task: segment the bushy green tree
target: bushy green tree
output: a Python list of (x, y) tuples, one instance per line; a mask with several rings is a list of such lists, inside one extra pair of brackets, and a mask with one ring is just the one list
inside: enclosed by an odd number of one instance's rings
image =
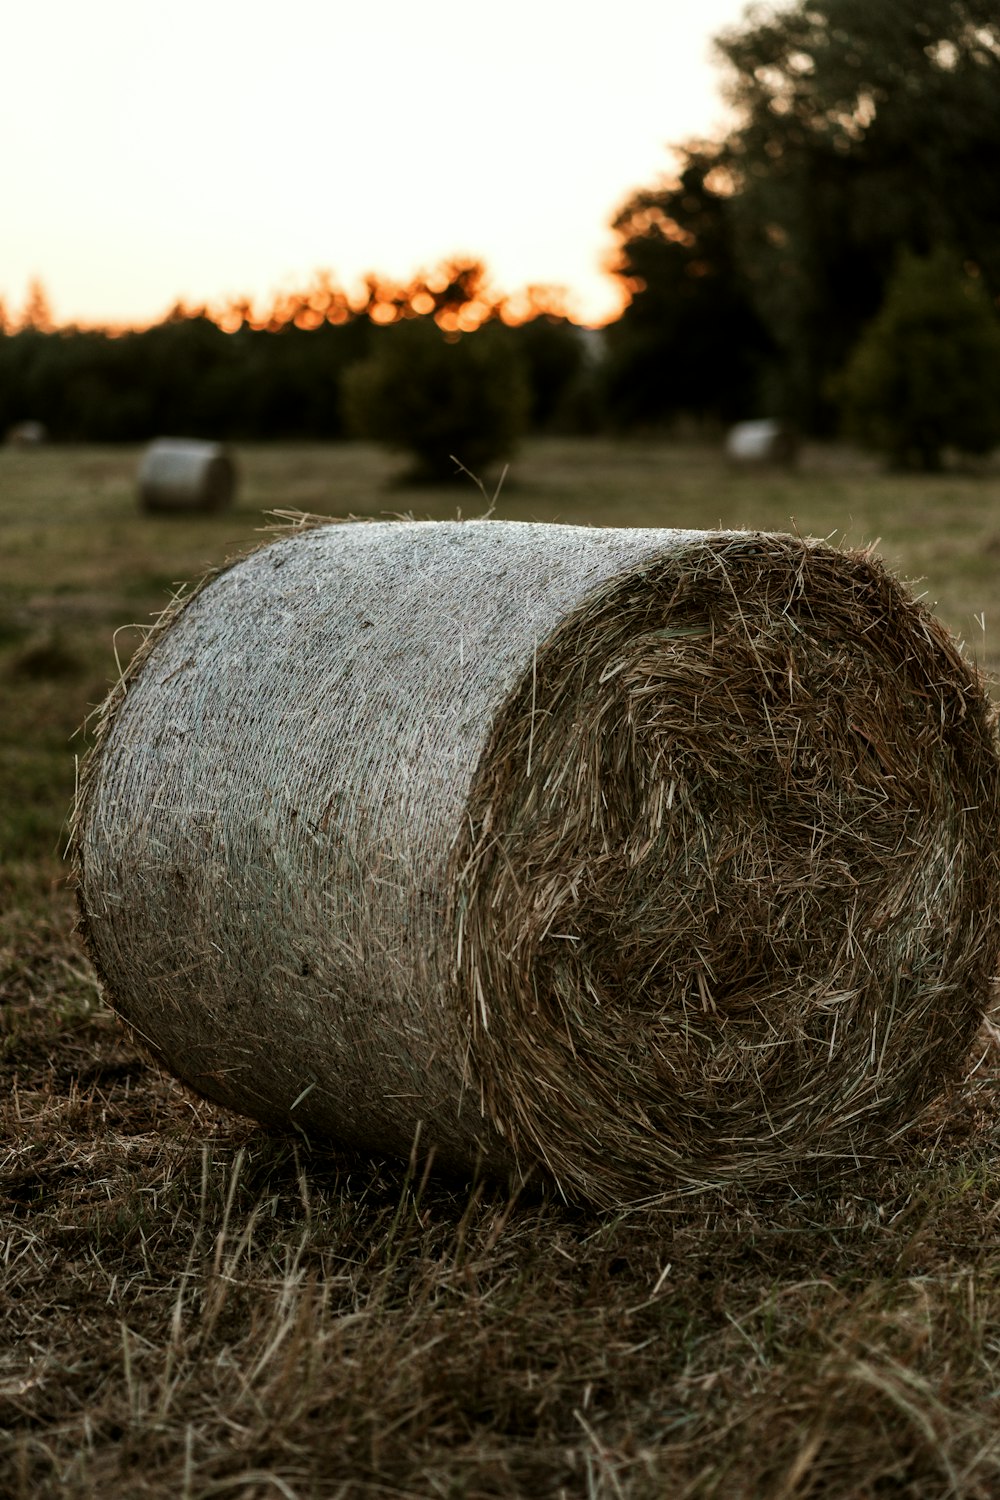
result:
[(1000, 323), (979, 280), (959, 272), (950, 253), (941, 250), (928, 258), (905, 254), (889, 286), (883, 307), (864, 333), (835, 389), (841, 401), (847, 432), (887, 456), (897, 467), (939, 468), (943, 451), (949, 447), (972, 454), (983, 454), (1000, 442)]
[(678, 413), (729, 420), (752, 414), (762, 369), (770, 351), (770, 340), (752, 306), (736, 260), (728, 174), (715, 147), (690, 148), (679, 179), (632, 195), (612, 224), (620, 242), (616, 270), (630, 299), (620, 319), (607, 329), (606, 397), (613, 422), (626, 426), (654, 426)]
[(585, 331), (560, 313), (540, 312), (508, 329), (506, 335), (524, 366), (530, 390), (529, 426), (535, 432), (573, 432), (594, 429), (594, 416), (590, 388), (593, 383)]
[(737, 122), (723, 144), (722, 156), (732, 176), (737, 259), (760, 315), (780, 348), (785, 414), (814, 430), (823, 428), (830, 374), (842, 366), (862, 327), (880, 307), (901, 246), (923, 255), (942, 245), (976, 266), (991, 295), (1000, 296), (1000, 195), (995, 172), (1000, 150), (1000, 12), (996, 0), (801, 0), (788, 6), (751, 8), (744, 22), (719, 37), (717, 51), (728, 69), (728, 94)]
[(615, 223), (621, 246), (618, 270), (632, 298), (621, 320), (609, 330), (611, 399), (621, 420), (648, 421), (678, 408), (730, 416), (758, 405), (810, 432), (829, 431), (835, 419), (829, 385), (881, 304), (902, 247), (925, 256), (941, 246), (976, 267), (989, 295), (1000, 298), (1000, 199), (995, 166), (1000, 154), (1000, 10), (993, 0), (793, 0), (783, 5), (755, 5), (716, 42), (735, 122), (722, 140), (681, 147), (678, 178), (632, 196)]
[(346, 371), (343, 386), (344, 409), (349, 427), (357, 434), (409, 453), (414, 458), (410, 478), (421, 481), (445, 481), (457, 475), (456, 459), (478, 477), (486, 465), (509, 455), (527, 424), (530, 394), (523, 363), (518, 357), (506, 330), (493, 322), (467, 334), (445, 334), (430, 317), (421, 317), (373, 330), (370, 356)]

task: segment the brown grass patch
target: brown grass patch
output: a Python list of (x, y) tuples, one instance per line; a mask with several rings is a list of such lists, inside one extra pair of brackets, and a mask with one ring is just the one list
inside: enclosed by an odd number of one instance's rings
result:
[[(1000, 1168), (1000, 1053), (986, 1030), (970, 1081), (932, 1105), (921, 1126), (843, 1178), (703, 1193), (655, 1210), (597, 1216), (487, 1188), (460, 1191), (382, 1161), (269, 1133), (195, 1100), (124, 1038), (71, 934), (73, 908), (60, 884), (61, 829), (73, 792), (73, 731), (116, 676), (112, 633), (164, 606), (172, 585), (248, 545), (268, 507), (382, 513), (391, 459), (356, 445), (241, 448), (242, 500), (236, 511), (192, 519), (147, 517), (134, 504), (134, 449), (0, 450), (0, 515), (5, 585), (0, 654), (0, 1494), (22, 1500), (236, 1496), (243, 1500), (377, 1500), (450, 1496), (603, 1500), (994, 1500), (1000, 1490)], [(924, 575), (944, 618), (998, 664), (991, 610), (997, 593), (995, 485), (953, 474), (900, 481), (809, 451), (796, 475), (733, 475), (708, 447), (551, 441), (528, 444), (499, 506), (509, 518), (702, 527), (744, 526), (883, 539), (880, 551), (906, 577)], [(10, 675), (20, 645), (54, 625), (66, 630), (89, 669), (82, 679)], [(455, 496), (421, 497), (436, 516), (454, 515)]]

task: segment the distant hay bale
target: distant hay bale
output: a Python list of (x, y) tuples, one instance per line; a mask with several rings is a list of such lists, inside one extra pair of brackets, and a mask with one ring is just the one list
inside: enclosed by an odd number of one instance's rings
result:
[(36, 420), (26, 420), (15, 423), (8, 428), (5, 440), (7, 446), (22, 449), (30, 449), (46, 445), (48, 439), (48, 433), (44, 424)]
[(607, 1206), (705, 1183), (771, 1181), (811, 1162), (853, 1160), (908, 1123), (961, 1065), (982, 1017), (998, 954), (1000, 771), (983, 686), (942, 627), (871, 556), (779, 534), (594, 529), (495, 522), (397, 522), (300, 528), (217, 574), (167, 616), (108, 703), (78, 800), (75, 841), (83, 929), (110, 999), (167, 1067), (209, 1098), (261, 1119), (369, 1150), (406, 1154), (415, 1135), (455, 1168), (547, 1175), (570, 1198)]
[(777, 421), (766, 419), (738, 423), (729, 430), (726, 439), (726, 455), (730, 462), (737, 466), (760, 466), (769, 465), (789, 467), (795, 463), (798, 455), (798, 440), (790, 429)]
[(228, 450), (220, 443), (184, 439), (164, 438), (153, 441), (144, 452), (138, 471), (138, 487), (140, 503), (148, 511), (212, 511), (222, 509), (232, 503), (236, 485), (235, 464)]

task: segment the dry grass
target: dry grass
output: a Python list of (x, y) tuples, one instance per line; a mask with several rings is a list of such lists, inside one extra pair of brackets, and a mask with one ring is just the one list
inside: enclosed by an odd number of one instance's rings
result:
[[(0, 614), (2, 915), (0, 919), (3, 1291), (0, 1303), (0, 1492), (14, 1496), (295, 1496), (672, 1497), (993, 1500), (1000, 1490), (999, 1052), (989, 1032), (972, 1082), (894, 1150), (837, 1185), (749, 1195), (730, 1188), (661, 1213), (587, 1218), (550, 1203), (422, 1182), (386, 1165), (307, 1150), (198, 1104), (147, 1065), (102, 1006), (75, 942), (57, 854), (74, 775), (67, 738), (114, 674), (110, 631), (163, 605), (166, 589), (248, 541), (263, 505), (364, 512), (386, 508), (379, 460), (355, 450), (246, 453), (244, 510), (196, 522), (140, 520), (130, 494), (134, 454), (0, 454), (0, 530), (6, 581)], [(901, 483), (851, 470), (735, 481), (704, 452), (551, 445), (527, 450), (505, 514), (667, 524), (788, 526), (823, 534), (850, 526), (857, 542), (882, 534), (888, 558), (911, 577), (924, 571), (952, 626), (965, 634), (997, 595), (995, 480), (954, 477)], [(76, 664), (47, 676), (45, 653), (23, 659), (58, 631)]]

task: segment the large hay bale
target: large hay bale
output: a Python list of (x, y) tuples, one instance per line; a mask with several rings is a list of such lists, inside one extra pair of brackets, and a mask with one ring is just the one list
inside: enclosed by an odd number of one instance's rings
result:
[(182, 512), (219, 510), (232, 503), (236, 485), (236, 465), (226, 447), (220, 443), (189, 439), (163, 438), (150, 443), (141, 459), (138, 472), (138, 490), (141, 507), (151, 511)]
[(78, 799), (76, 841), (83, 928), (111, 1001), (169, 1068), (203, 1094), (267, 1122), (291, 1123), (357, 1147), (407, 1153), (415, 1134), (456, 1167), (545, 1172), (571, 1197), (607, 1205), (692, 1184), (769, 1179), (819, 1159), (853, 1159), (909, 1121), (961, 1064), (982, 1016), (998, 952), (998, 765), (988, 704), (976, 675), (939, 624), (870, 556), (788, 536), (472, 523), (324, 524), (276, 540), (214, 577), (166, 619), (109, 703)]

